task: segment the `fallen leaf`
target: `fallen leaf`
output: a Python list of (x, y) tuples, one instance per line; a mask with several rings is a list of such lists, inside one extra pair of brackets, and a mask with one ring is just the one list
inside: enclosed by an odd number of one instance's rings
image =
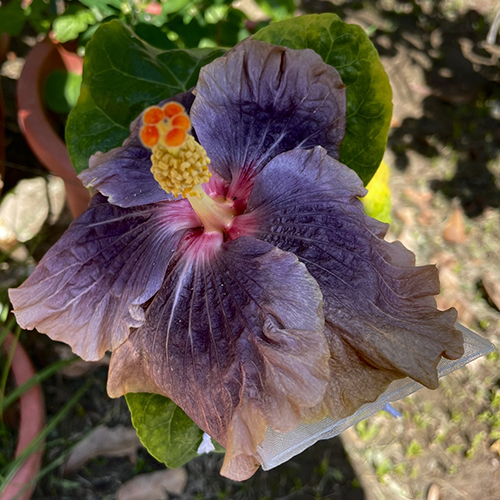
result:
[(52, 225), (58, 218), (64, 205), (65, 195), (64, 184), (61, 178), (51, 176), (47, 178), (39, 177), (21, 180), (16, 187), (4, 196), (0, 205), (0, 250), (8, 252), (14, 260), (23, 261), (29, 257), (26, 247), (19, 244), (30, 240), (37, 235), (46, 220)]
[(168, 500), (168, 493), (179, 495), (184, 491), (188, 478), (186, 470), (182, 467), (177, 469), (168, 469), (151, 473), (138, 475), (121, 486), (117, 493), (117, 500)]
[(9, 232), (9, 236), (19, 242), (25, 242), (33, 238), (40, 230), (47, 218), (51, 217), (52, 221), (59, 216), (64, 204), (64, 184), (61, 178), (50, 176), (46, 179), (42, 177), (21, 180), (12, 191), (6, 194), (2, 201), (0, 208), (0, 224), (4, 232)]
[(99, 456), (128, 456), (132, 463), (136, 461), (137, 448), (142, 446), (135, 430), (131, 427), (127, 427), (119, 425), (112, 428), (104, 426), (99, 426), (85, 438), (74, 447), (69, 457), (63, 466), (63, 475), (67, 475), (79, 469), (90, 459)]
[(488, 274), (481, 279), (484, 290), (486, 293), (488, 298), (497, 309), (500, 310), (500, 284), (497, 279), (494, 278), (492, 274)]
[(462, 210), (460, 207), (455, 207), (447, 221), (443, 230), (443, 236), (445, 240), (451, 243), (461, 243), (465, 242), (466, 238), (464, 218)]
[(439, 500), (441, 499), (440, 488), (437, 484), (433, 483), (431, 483), (427, 491), (426, 500)]
[(415, 224), (414, 210), (412, 208), (408, 207), (404, 207), (397, 210), (396, 209), (395, 215), (403, 222), (406, 227), (413, 227)]
[(500, 455), (500, 440), (496, 440), (490, 447), (490, 451), (495, 452), (499, 455)]
[(439, 271), (439, 276), (441, 288), (441, 293), (436, 298), (438, 309), (442, 310), (446, 310), (452, 307), (457, 309), (459, 322), (467, 326), (471, 326), (476, 317), (474, 310), (461, 288), (459, 276), (454, 271), (455, 267), (459, 262), (456, 256), (450, 252), (446, 251), (442, 251), (434, 255), (430, 261), (435, 263)]
[(415, 205), (419, 208), (419, 213), (417, 217), (417, 221), (424, 226), (428, 226), (435, 223), (436, 215), (431, 207), (431, 203), (435, 195), (430, 191), (416, 191), (411, 188), (406, 188), (404, 191), (405, 196)]

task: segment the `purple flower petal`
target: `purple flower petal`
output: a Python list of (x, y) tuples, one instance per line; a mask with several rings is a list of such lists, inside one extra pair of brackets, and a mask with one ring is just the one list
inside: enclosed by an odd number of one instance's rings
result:
[(280, 432), (295, 428), (309, 409), (321, 402), (328, 378), (328, 349), (323, 332), (323, 318), (319, 288), (306, 269), (294, 256), (253, 238), (243, 238), (223, 244), (220, 240), (213, 246), (212, 235), (200, 236), (197, 249), (188, 248), (169, 268), (165, 282), (147, 310), (145, 325), (132, 333), (129, 339), (113, 353), (108, 384), (109, 395), (117, 397), (128, 392), (154, 391), (171, 398), (205, 431), (227, 448), (222, 474), (241, 481), (253, 474), (259, 464), (254, 455), (268, 424)]
[(333, 157), (338, 157), (339, 146), (344, 136), (346, 117), (345, 88), (337, 71), (327, 64), (312, 50), (293, 50), (248, 39), (238, 45), (226, 55), (202, 68), (196, 90), (196, 98), (191, 111), (191, 120), (200, 140), (212, 162), (211, 167), (227, 180), (252, 176), (263, 168), (269, 160), (282, 152), (298, 148), (308, 148), (318, 145), (324, 146)]
[[(105, 153), (98, 152), (90, 158), (89, 168), (78, 175), (80, 179), (86, 187), (93, 187), (108, 198), (109, 203), (126, 208), (169, 200), (173, 200), (174, 196), (165, 192), (154, 178), (151, 172), (151, 150), (143, 146), (139, 138), (139, 132), (141, 125), (140, 116), (130, 126), (131, 135), (126, 139), (121, 147), (115, 148)], [(161, 102), (160, 105), (170, 101), (181, 102), (189, 113), (194, 97), (192, 91), (188, 91)]]
[(141, 305), (153, 296), (160, 287), (168, 264), (182, 236), (187, 228), (200, 225), (188, 202), (165, 202), (153, 205), (125, 209), (111, 205), (100, 195), (96, 195), (87, 211), (76, 219), (56, 245), (46, 254), (28, 280), (20, 287), (9, 292), (18, 323), (24, 328), (31, 329), (36, 328), (53, 339), (67, 342), (78, 355), (87, 360), (98, 360), (108, 350), (117, 348), (128, 336), (130, 327), (138, 327), (144, 322), (144, 312)]
[(354, 172), (328, 156), (321, 147), (310, 151), (296, 150), (278, 156), (256, 177), (254, 187), (248, 202), (248, 213), (235, 220), (234, 235), (240, 231), (260, 238), (298, 256), (318, 282), (324, 297), (324, 309), (331, 345), (333, 336), (337, 336), (360, 357), (362, 363), (391, 373), (393, 378), (408, 376), (431, 388), (437, 387), (436, 367), (442, 355), (455, 360), (463, 354), (462, 336), (454, 327), (457, 312), (453, 309), (443, 312), (437, 310), (433, 296), (439, 293), (438, 271), (434, 266), (414, 267), (414, 256), (399, 243), (391, 244), (381, 239), (387, 226), (367, 217), (358, 198), (366, 193), (360, 180)]

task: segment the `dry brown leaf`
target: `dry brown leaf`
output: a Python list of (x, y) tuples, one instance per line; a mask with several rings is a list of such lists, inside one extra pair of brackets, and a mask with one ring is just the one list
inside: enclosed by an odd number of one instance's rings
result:
[(445, 240), (451, 243), (461, 243), (465, 242), (466, 238), (464, 218), (462, 210), (459, 206), (453, 209), (453, 210), (450, 216), (447, 221), (443, 230), (443, 236)]
[(500, 440), (496, 440), (490, 447), (490, 451), (495, 452), (499, 455), (500, 455)]
[(500, 284), (497, 279), (495, 279), (493, 275), (489, 274), (482, 278), (482, 283), (485, 291), (488, 297), (498, 310), (500, 310)]
[(415, 210), (409, 207), (404, 207), (395, 211), (395, 215), (403, 222), (406, 227), (413, 227), (415, 223), (414, 211)]
[(440, 500), (441, 498), (441, 493), (440, 495), (441, 490), (439, 486), (432, 482), (427, 491), (426, 500)]
[(134, 463), (136, 459), (137, 448), (142, 446), (135, 430), (131, 427), (127, 427), (119, 425), (112, 428), (104, 426), (98, 427), (74, 447), (69, 457), (63, 466), (63, 475), (67, 475), (79, 469), (90, 459), (99, 456), (128, 456), (130, 460)]
[(182, 467), (177, 469), (168, 469), (151, 473), (139, 475), (130, 480), (120, 487), (117, 493), (117, 500), (168, 500), (168, 493), (179, 495), (184, 491), (188, 478), (186, 470)]
[(412, 203), (418, 207), (419, 213), (417, 219), (420, 225), (428, 226), (435, 223), (436, 219), (436, 215), (431, 207), (431, 203), (435, 195), (430, 191), (416, 191), (411, 188), (405, 188), (404, 193)]

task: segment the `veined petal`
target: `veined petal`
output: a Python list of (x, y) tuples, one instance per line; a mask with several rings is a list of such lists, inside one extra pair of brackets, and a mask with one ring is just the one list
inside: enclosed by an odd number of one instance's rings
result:
[[(130, 128), (130, 134), (121, 147), (115, 148), (105, 153), (98, 152), (90, 158), (89, 168), (80, 173), (79, 178), (86, 187), (93, 187), (108, 198), (110, 203), (124, 208), (175, 199), (173, 195), (165, 192), (154, 178), (151, 172), (151, 149), (144, 147), (139, 137), (142, 114), (132, 122)], [(161, 102), (160, 106), (170, 101), (181, 102), (188, 113), (195, 98), (191, 90)]]
[(187, 202), (168, 202), (126, 209), (109, 204), (99, 193), (94, 197), (88, 210), (75, 220), (63, 236), (46, 254), (35, 270), (22, 286), (9, 292), (17, 320), (21, 327), (28, 329), (36, 328), (53, 339), (67, 342), (78, 355), (87, 360), (98, 360), (108, 350), (116, 349), (128, 336), (130, 327), (139, 327), (144, 322), (144, 312), (141, 305), (152, 297), (160, 288), (168, 264), (186, 228), (199, 226), (199, 221)]
[[(432, 389), (438, 386), (436, 368), (441, 356), (457, 360), (463, 353), (463, 337), (454, 327), (457, 312), (453, 309), (443, 312), (437, 310), (433, 296), (439, 293), (438, 271), (434, 266), (414, 267), (413, 255), (399, 243), (391, 244), (382, 239), (386, 226), (367, 217), (358, 198), (366, 193), (360, 180), (354, 172), (328, 156), (321, 147), (310, 151), (299, 150), (285, 153), (277, 157), (256, 177), (254, 187), (248, 202), (248, 213), (235, 219), (233, 231), (256, 236), (298, 256), (318, 282), (324, 297), (325, 320), (328, 324), (327, 333), (332, 347), (336, 341), (332, 336), (337, 336), (359, 356), (361, 362), (390, 373), (393, 379), (408, 376)], [(381, 383), (378, 393), (382, 391), (387, 381)]]
[(328, 347), (324, 336), (321, 294), (316, 283), (296, 257), (259, 240), (244, 238), (222, 244), (212, 252), (197, 253), (188, 249), (169, 268), (165, 282), (147, 310), (145, 324), (132, 333), (129, 339), (113, 353), (108, 384), (109, 395), (117, 397), (131, 391), (154, 391), (171, 398), (206, 432), (227, 448), (222, 474), (240, 481), (252, 475), (259, 464), (254, 455), (268, 425), (279, 431), (294, 429), (309, 409), (321, 401), (329, 378)]
[(191, 120), (200, 140), (212, 162), (211, 167), (227, 180), (241, 178), (242, 182), (262, 169), (269, 160), (282, 152), (298, 148), (308, 148), (318, 145), (325, 147), (331, 156), (338, 157), (339, 146), (344, 136), (346, 116), (345, 88), (337, 71), (323, 62), (320, 56), (311, 50), (293, 50), (248, 39), (238, 45), (226, 55), (202, 68), (196, 90), (196, 98), (191, 111)]

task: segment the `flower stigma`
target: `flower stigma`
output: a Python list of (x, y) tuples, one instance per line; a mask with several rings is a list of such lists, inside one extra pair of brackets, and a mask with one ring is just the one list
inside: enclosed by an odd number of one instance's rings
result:
[(210, 161), (203, 146), (197, 142), (191, 134), (191, 121), (184, 108), (179, 102), (169, 102), (162, 107), (158, 106), (151, 106), (144, 111), (142, 118), (142, 124), (139, 136), (143, 145), (152, 150), (151, 159), (152, 163), (151, 172), (163, 190), (177, 197), (181, 195), (188, 200), (202, 223), (206, 232), (224, 232), (230, 226), (235, 214), (227, 200), (219, 201), (214, 199), (205, 192), (202, 185), (208, 182), (212, 174), (208, 168)]

